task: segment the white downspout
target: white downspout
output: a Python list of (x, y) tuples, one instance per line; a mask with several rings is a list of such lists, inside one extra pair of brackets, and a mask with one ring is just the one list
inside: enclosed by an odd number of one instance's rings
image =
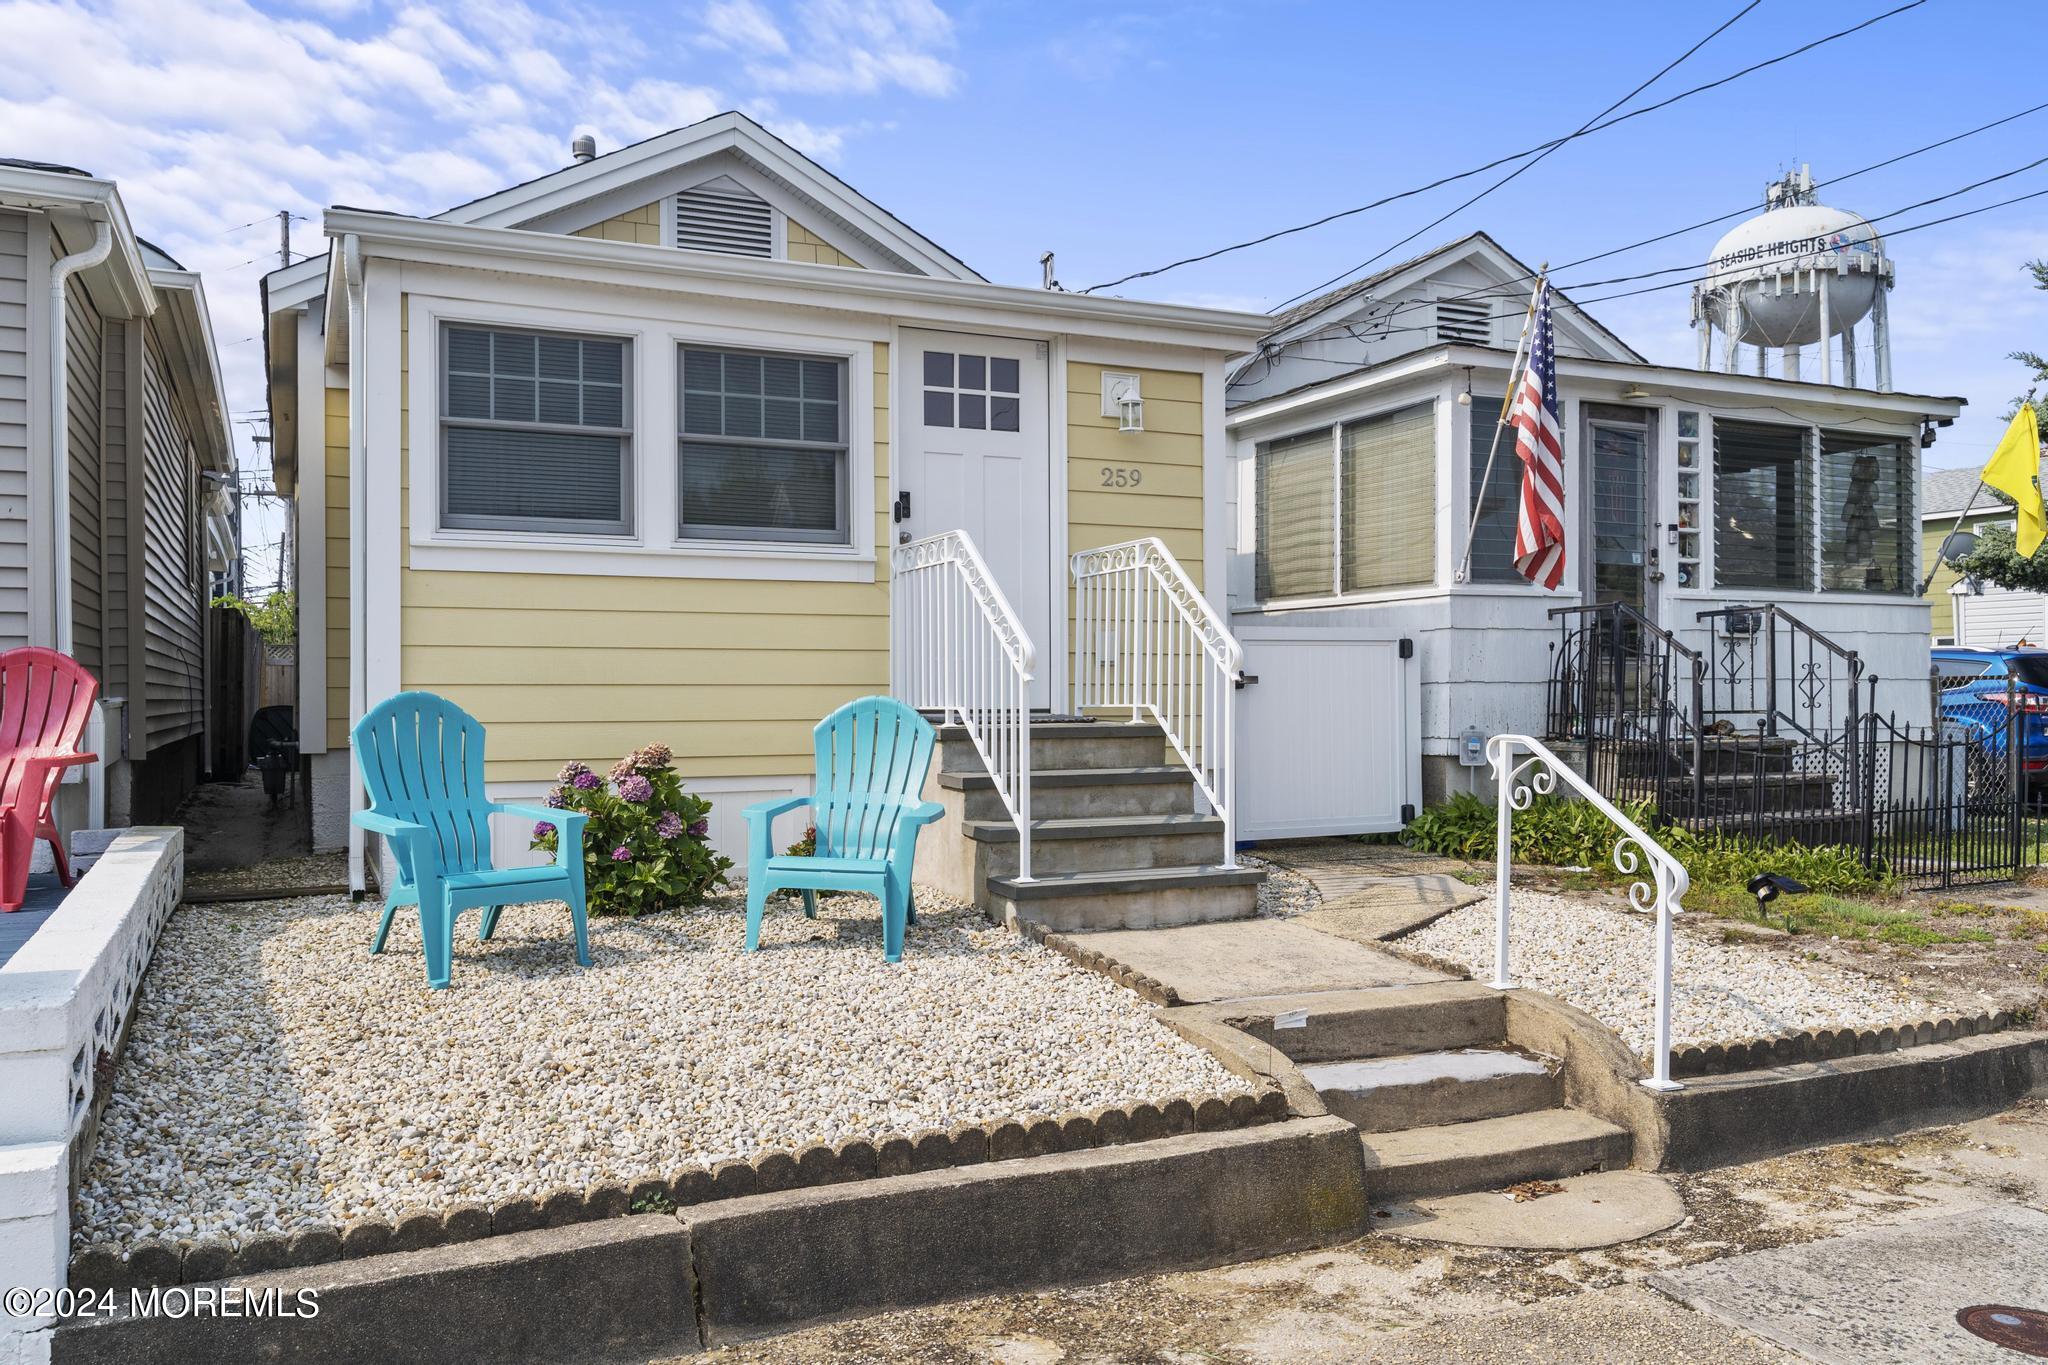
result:
[[(52, 502), (52, 569), (55, 622), (55, 649), (68, 657), (74, 648), (68, 417), (68, 311), (67, 282), (73, 274), (107, 260), (113, 248), (113, 235), (110, 221), (95, 222), (93, 242), (82, 251), (54, 260), (50, 273), (49, 354), (51, 377), (50, 454)], [(105, 827), (103, 751), (88, 778), (88, 827)], [(101, 751), (104, 745), (103, 713), (96, 703), (91, 722)]]
[(51, 391), (50, 445), (53, 495), (53, 575), (55, 592), (56, 650), (70, 655), (73, 641), (68, 452), (67, 283), (71, 275), (107, 260), (113, 245), (111, 223), (98, 222), (92, 244), (83, 251), (57, 259), (52, 265), (50, 279), (50, 345)]
[[(342, 263), (349, 327), (349, 582), (350, 586), (349, 687), (351, 725), (364, 712), (367, 690), (365, 671), (365, 488), (364, 302), (364, 269), (359, 236), (350, 233), (342, 243)], [(366, 890), (364, 830), (351, 819), (347, 838), (348, 881), (352, 894), (360, 895)], [(356, 750), (349, 744), (349, 806), (351, 815), (365, 808), (363, 782)]]

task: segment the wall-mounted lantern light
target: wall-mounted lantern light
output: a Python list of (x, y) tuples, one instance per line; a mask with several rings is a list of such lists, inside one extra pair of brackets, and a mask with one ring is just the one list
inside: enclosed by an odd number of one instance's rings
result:
[(1105, 371), (1102, 376), (1102, 416), (1117, 418), (1119, 432), (1143, 432), (1143, 404), (1139, 374)]

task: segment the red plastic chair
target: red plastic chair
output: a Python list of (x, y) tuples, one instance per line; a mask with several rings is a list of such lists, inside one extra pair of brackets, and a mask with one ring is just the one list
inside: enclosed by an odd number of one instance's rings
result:
[(98, 755), (77, 751), (99, 686), (96, 679), (72, 658), (46, 648), (30, 647), (0, 652), (0, 911), (11, 912), (22, 907), (35, 842), (39, 838), (50, 841), (61, 884), (69, 888), (74, 882), (63, 843), (50, 811), (64, 768), (94, 762)]

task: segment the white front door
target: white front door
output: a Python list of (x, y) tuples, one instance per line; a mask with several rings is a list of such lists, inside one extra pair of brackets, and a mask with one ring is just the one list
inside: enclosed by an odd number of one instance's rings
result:
[(896, 362), (897, 493), (908, 496), (909, 516), (893, 525), (899, 541), (964, 529), (974, 540), (998, 585), (1022, 620), (1038, 654), (1031, 694), (1034, 708), (1051, 706), (1052, 656), (1059, 643), (1052, 633), (1049, 514), (1050, 458), (1047, 371), (1044, 343), (957, 333), (904, 331)]

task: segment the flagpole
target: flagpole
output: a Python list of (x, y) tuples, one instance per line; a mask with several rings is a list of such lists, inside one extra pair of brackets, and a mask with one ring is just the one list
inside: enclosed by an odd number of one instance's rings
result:
[[(1962, 522), (1969, 515), (1984, 487), (1980, 472), (1980, 478), (1964, 508), (1958, 515), (1949, 533), (1937, 547), (1934, 564), (1929, 568), (1919, 587), (1918, 595), (1924, 597), (1944, 561), (1942, 549), (1953, 535), (1961, 529)], [(2030, 388), (2021, 402), (2031, 405), (2034, 399), (2035, 388)]]
[(1454, 578), (1458, 584), (1467, 581), (1474, 548), (1477, 522), (1483, 508), (1484, 498), (1497, 457), (1501, 435), (1508, 425), (1508, 417), (1515, 399), (1524, 357), (1537, 307), (1547, 278), (1547, 260), (1540, 267), (1517, 345), (1487, 461), (1474, 497), (1461, 561)]

